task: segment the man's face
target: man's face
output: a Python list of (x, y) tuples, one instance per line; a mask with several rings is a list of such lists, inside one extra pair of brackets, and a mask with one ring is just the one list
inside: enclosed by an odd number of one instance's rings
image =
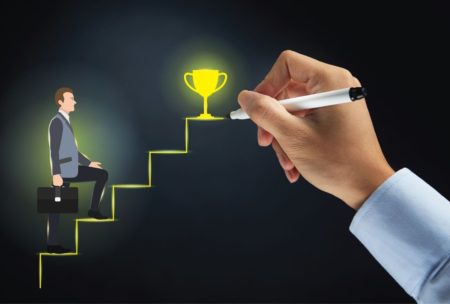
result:
[(75, 107), (76, 101), (75, 101), (73, 93), (69, 92), (65, 92), (63, 95), (64, 99), (61, 103), (61, 101), (59, 101), (60, 107), (64, 112), (69, 113), (75, 111)]

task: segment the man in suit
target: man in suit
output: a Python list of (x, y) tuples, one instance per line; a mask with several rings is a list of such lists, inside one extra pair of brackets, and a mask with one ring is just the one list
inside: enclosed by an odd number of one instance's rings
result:
[[(108, 178), (108, 174), (106, 170), (102, 169), (101, 163), (89, 160), (86, 156), (79, 152), (73, 130), (70, 123), (69, 113), (75, 111), (75, 101), (72, 88), (59, 88), (55, 94), (55, 102), (59, 110), (49, 123), (49, 139), (51, 168), (53, 179), (53, 185), (68, 187), (71, 182), (80, 182), (95, 181), (90, 208), (88, 212), (88, 216), (96, 219), (107, 219), (99, 210), (99, 204), (104, 191), (105, 185)], [(47, 251), (53, 253), (61, 253), (70, 252), (71, 250), (60, 246), (58, 239), (59, 213), (50, 213), (48, 217), (47, 230)]]

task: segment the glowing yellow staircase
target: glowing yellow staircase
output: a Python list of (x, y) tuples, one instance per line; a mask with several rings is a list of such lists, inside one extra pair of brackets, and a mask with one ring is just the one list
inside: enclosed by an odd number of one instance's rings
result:
[(185, 117), (185, 150), (154, 150), (149, 151), (148, 162), (148, 184), (122, 184), (112, 185), (112, 189), (111, 206), (112, 217), (107, 219), (101, 220), (90, 218), (77, 218), (75, 221), (75, 251), (67, 253), (59, 254), (44, 252), (39, 252), (39, 288), (42, 289), (42, 277), (43, 271), (42, 262), (43, 256), (77, 256), (79, 253), (78, 238), (79, 240), (79, 223), (83, 222), (90, 223), (104, 223), (113, 222), (116, 220), (115, 215), (115, 189), (127, 189), (150, 188), (152, 187), (152, 154), (188, 154), (188, 133), (189, 121), (193, 120), (198, 121), (209, 121), (222, 120), (225, 118), (219, 117), (204, 118), (194, 117)]

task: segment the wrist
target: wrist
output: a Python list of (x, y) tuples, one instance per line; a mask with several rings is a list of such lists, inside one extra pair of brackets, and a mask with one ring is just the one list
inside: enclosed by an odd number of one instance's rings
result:
[(343, 197), (344, 202), (352, 208), (358, 210), (376, 189), (382, 184), (391, 176), (396, 172), (394, 171), (387, 163), (381, 166), (367, 170), (365, 170), (365, 174), (359, 175), (362, 177), (355, 184), (350, 191), (347, 192)]

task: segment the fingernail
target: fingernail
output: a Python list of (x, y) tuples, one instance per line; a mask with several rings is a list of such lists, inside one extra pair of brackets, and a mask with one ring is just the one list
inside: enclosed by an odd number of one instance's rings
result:
[(285, 170), (285, 173), (286, 177), (290, 183), (292, 183), (291, 179), (291, 175), (290, 172)]

